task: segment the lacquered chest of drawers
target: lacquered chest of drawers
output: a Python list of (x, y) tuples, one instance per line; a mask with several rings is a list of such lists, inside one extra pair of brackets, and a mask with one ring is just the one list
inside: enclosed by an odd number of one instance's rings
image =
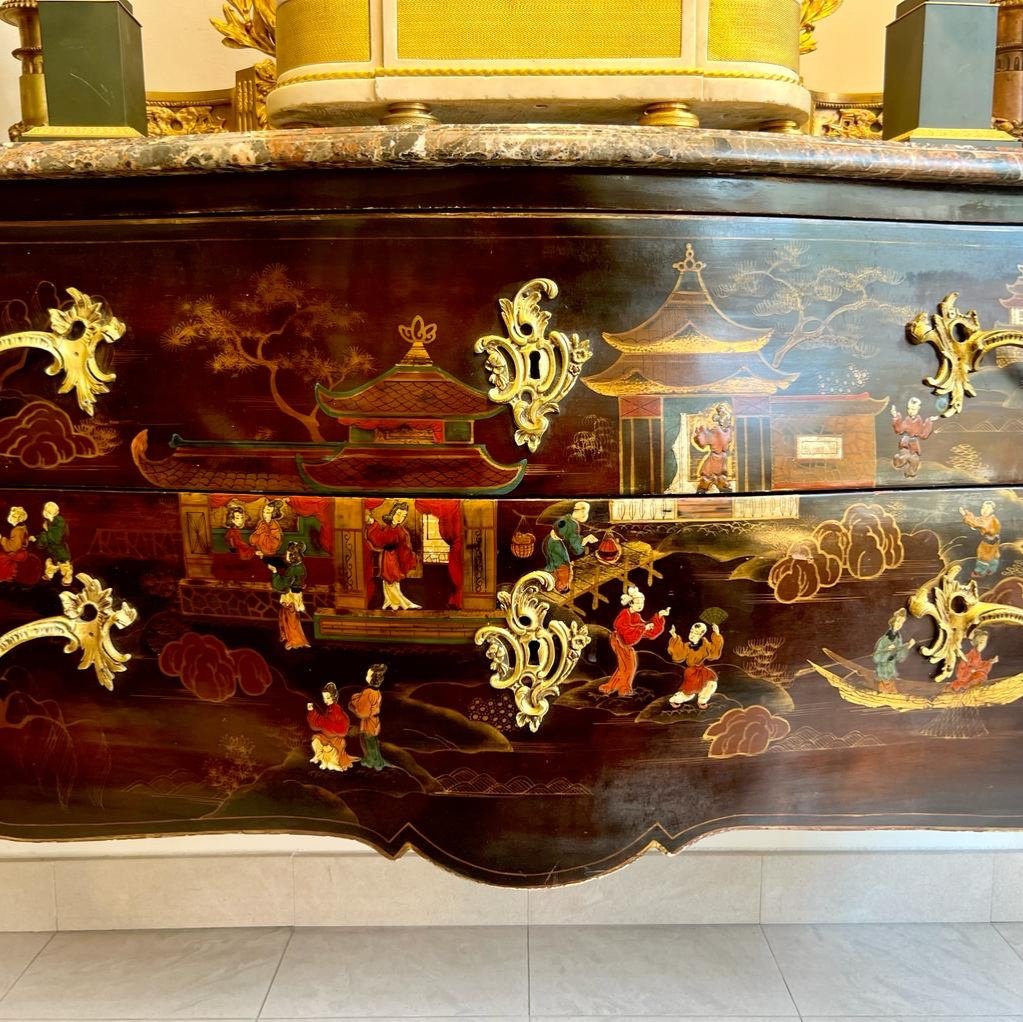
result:
[(563, 883), (610, 871), (654, 843), (673, 851), (709, 830), (750, 825), (1019, 827), (1023, 667), (1023, 379), (1023, 157), (1014, 152), (921, 150), (712, 132), (479, 127), (346, 130), (15, 148), (0, 157), (4, 277), (0, 334), (0, 762), (0, 835), (28, 840), (215, 831), (288, 831), (356, 837), (393, 856), (409, 845), (460, 873), (506, 886)]

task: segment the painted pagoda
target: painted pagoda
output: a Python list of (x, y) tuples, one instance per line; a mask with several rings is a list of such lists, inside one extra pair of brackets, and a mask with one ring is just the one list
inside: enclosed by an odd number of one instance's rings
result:
[[(1006, 286), (1010, 297), (1001, 299), (1000, 303), (1009, 313), (1009, 323), (1000, 322), (995, 324), (995, 328), (1010, 327), (1017, 329), (1023, 329), (1023, 264), (1019, 264), (1019, 277), (1015, 282)], [(997, 350), (995, 354), (995, 364), (999, 369), (1017, 365), (1023, 361), (1023, 348), (1015, 347), (1004, 347)]]
[(257, 493), (308, 492), (326, 494), (362, 492), (408, 496), (453, 494), (469, 496), (500, 495), (515, 489), (525, 473), (526, 461), (505, 466), (492, 459), (485, 446), (474, 443), (475, 422), (502, 413), (503, 407), (490, 401), (486, 393), (469, 387), (432, 363), (426, 348), (436, 337), (436, 327), (417, 316), (411, 325), (398, 328), (410, 349), (397, 365), (368, 383), (348, 391), (333, 391), (317, 386), (316, 397), (320, 410), (349, 429), (347, 439), (321, 443), (292, 443), (249, 441), (195, 441), (173, 436), (170, 456), (157, 461), (148, 454), (148, 433), (142, 431), (132, 442), (132, 457), (144, 477), (155, 486), (170, 490)]
[(646, 321), (624, 333), (603, 333), (604, 340), (621, 353), (614, 365), (584, 381), (594, 392), (618, 399), (620, 426), (620, 479), (622, 492), (696, 492), (698, 466), (704, 454), (691, 441), (697, 429), (708, 422), (721, 404), (733, 418), (735, 442), (731, 453), (737, 490), (770, 489), (770, 411), (766, 400), (789, 387), (799, 376), (774, 369), (761, 354), (773, 337), (773, 331), (743, 326), (725, 314), (714, 301), (702, 277), (706, 264), (698, 260), (690, 243), (683, 261), (675, 264), (679, 279), (661, 307)]
[(471, 495), (504, 494), (518, 486), (527, 464), (503, 465), (492, 459), (484, 446), (474, 443), (474, 422), (496, 415), (504, 409), (490, 401), (487, 395), (468, 386), (432, 363), (426, 348), (436, 337), (436, 326), (417, 317), (410, 326), (400, 328), (403, 337), (411, 346), (399, 364), (368, 383), (349, 391), (330, 391), (318, 385), (315, 396), (322, 411), (349, 429), (348, 440), (337, 457), (325, 462), (307, 463), (300, 458), (300, 472), (307, 485), (320, 492), (338, 492), (358, 490), (409, 495), (444, 492)]
[(1023, 327), (1023, 263), (1018, 266), (1020, 276), (1014, 283), (1007, 285), (1010, 297), (1000, 299), (1000, 304), (1009, 311), (1009, 325), (1013, 327)]

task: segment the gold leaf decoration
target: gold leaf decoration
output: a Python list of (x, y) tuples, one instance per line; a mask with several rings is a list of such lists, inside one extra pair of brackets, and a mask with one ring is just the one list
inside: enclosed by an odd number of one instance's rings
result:
[(225, 46), (240, 49), (253, 49), (274, 57), (276, 50), (276, 0), (226, 0), (223, 7), (224, 20), (211, 19), (211, 23), (224, 37), (222, 41)]
[(816, 23), (833, 14), (841, 7), (843, 0), (802, 0), (800, 35), (800, 54), (807, 54), (815, 51), (817, 47), (815, 36)]

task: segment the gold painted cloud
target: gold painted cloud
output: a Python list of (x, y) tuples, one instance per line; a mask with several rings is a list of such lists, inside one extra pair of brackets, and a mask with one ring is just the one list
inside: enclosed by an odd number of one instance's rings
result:
[(785, 718), (774, 715), (765, 706), (755, 705), (750, 707), (731, 709), (704, 731), (703, 739), (711, 742), (708, 755), (711, 759), (724, 759), (740, 757), (754, 757), (764, 754), (772, 743), (787, 738), (792, 728)]
[(159, 667), (165, 675), (179, 677), (183, 686), (201, 700), (208, 702), (223, 702), (234, 696), (239, 689), (246, 695), (261, 696), (272, 684), (272, 675), (269, 667), (262, 655), (251, 649), (229, 650), (218, 637), (189, 632), (163, 647), (159, 659)]
[(809, 538), (794, 543), (783, 557), (774, 564), (768, 578), (776, 599), (782, 603), (789, 604), (814, 599), (821, 590), (835, 586), (843, 577), (861, 580), (872, 580), (901, 565), (906, 555), (900, 527), (894, 517), (879, 505), (855, 504), (848, 507), (841, 521), (832, 520), (821, 523)]
[(13, 416), (0, 420), (0, 457), (12, 458), (29, 469), (51, 469), (80, 458), (94, 458), (106, 453), (106, 447), (90, 434), (77, 430), (68, 415), (58, 407), (43, 400), (36, 400), (29, 403)]

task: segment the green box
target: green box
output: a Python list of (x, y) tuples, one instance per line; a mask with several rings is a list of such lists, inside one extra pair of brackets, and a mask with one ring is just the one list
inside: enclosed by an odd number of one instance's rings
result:
[(905, 0), (897, 6), (896, 19), (887, 28), (883, 138), (935, 144), (962, 143), (985, 145), (1019, 145), (1009, 134), (993, 129), (992, 120), (998, 8), (987, 0)]
[(128, 137), (147, 135), (147, 123), (141, 27), (128, 0), (38, 0), (49, 125), (28, 131), (24, 137), (34, 139)]

